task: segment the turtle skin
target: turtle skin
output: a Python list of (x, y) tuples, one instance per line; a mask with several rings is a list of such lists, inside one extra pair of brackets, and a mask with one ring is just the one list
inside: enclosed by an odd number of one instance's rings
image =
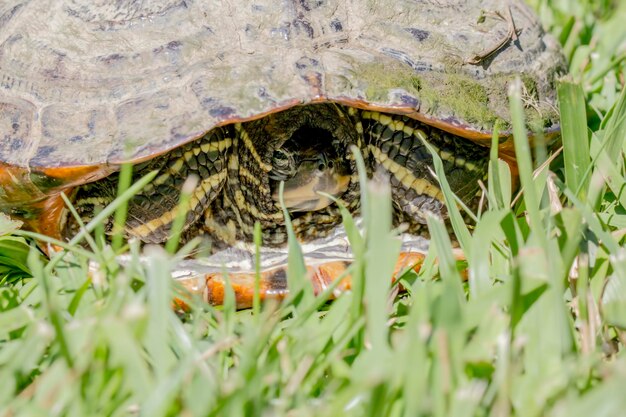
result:
[[(429, 214), (442, 218), (448, 217), (443, 196), (434, 173), (429, 145), (442, 161), (452, 190), (469, 206), (474, 206), (480, 191), (479, 181), (486, 181), (489, 151), (466, 140), (404, 116), (391, 115), (328, 104), (316, 104), (296, 107), (253, 121), (213, 129), (200, 140), (190, 143), (135, 167), (136, 180), (152, 170), (159, 172), (154, 180), (129, 202), (126, 234), (148, 243), (163, 243), (170, 237), (184, 181), (192, 174), (200, 179), (192, 190), (181, 242), (199, 235), (209, 238), (215, 250), (234, 245), (239, 241), (252, 241), (256, 221), (261, 224), (263, 245), (278, 246), (288, 242), (284, 216), (280, 202), (275, 193), (278, 181), (290, 178), (277, 178), (274, 156), (277, 150), (298, 146), (301, 153), (311, 145), (316, 153), (331, 150), (347, 174), (347, 187), (336, 197), (354, 214), (359, 212), (359, 179), (352, 146), (364, 157), (368, 175), (385, 176), (391, 183), (396, 225), (404, 224), (408, 232), (427, 236), (426, 219)], [(294, 232), (303, 241), (323, 236), (342, 222), (339, 205), (329, 204), (318, 209), (292, 211)], [(107, 178), (78, 187), (73, 194), (74, 204), (85, 223), (117, 196), (118, 174), (113, 174)], [(69, 239), (78, 231), (78, 222), (69, 216), (62, 233)], [(320, 138), (320, 132), (327, 132), (326, 138)]]

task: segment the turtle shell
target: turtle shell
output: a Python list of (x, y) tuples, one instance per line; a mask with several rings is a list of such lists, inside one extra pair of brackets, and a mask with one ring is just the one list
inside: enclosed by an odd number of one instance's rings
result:
[[(278, 2), (271, 0), (173, 0), (147, 1), (125, 0), (10, 0), (0, 3), (0, 164), (0, 210), (17, 209), (26, 202), (40, 202), (39, 213), (52, 209), (48, 196), (62, 188), (107, 176), (123, 161), (142, 161), (193, 140), (217, 126), (255, 119), (293, 106), (318, 102), (336, 102), (361, 108), (403, 114), (487, 145), (495, 122), (509, 125), (508, 86), (517, 76), (523, 81), (529, 125), (549, 132), (558, 128), (553, 80), (564, 70), (564, 60), (554, 39), (544, 33), (533, 12), (520, 1), (478, 0), (383, 1), (297, 0)], [(502, 140), (503, 151), (512, 150), (512, 141)]]

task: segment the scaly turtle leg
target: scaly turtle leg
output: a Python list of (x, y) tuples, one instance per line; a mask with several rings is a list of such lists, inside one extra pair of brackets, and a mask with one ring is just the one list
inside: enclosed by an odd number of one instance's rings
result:
[(487, 180), (489, 154), (488, 149), (474, 146), (463, 139), (423, 124), (407, 117), (387, 115), (375, 112), (363, 111), (360, 115), (361, 123), (368, 145), (368, 150), (373, 160), (373, 170), (383, 170), (388, 176), (391, 183), (396, 219), (396, 223), (405, 223), (408, 227), (408, 232), (417, 235), (428, 236), (426, 225), (427, 214), (431, 214), (443, 219), (447, 219), (447, 213), (442, 192), (435, 174), (431, 154), (424, 142), (428, 143), (441, 158), (447, 179), (453, 192), (463, 201), (471, 206), (475, 204), (480, 191), (479, 180)]
[[(182, 185), (189, 176), (194, 175), (200, 179), (191, 194), (189, 208), (183, 229), (183, 233), (198, 222), (209, 204), (213, 201), (225, 184), (227, 174), (226, 165), (233, 141), (233, 133), (231, 127), (213, 129), (204, 137), (144, 163), (138, 164), (134, 167), (134, 177), (138, 178), (151, 171), (159, 171), (155, 179), (129, 201), (127, 220), (124, 231), (126, 236), (130, 238), (135, 237), (146, 243), (163, 243), (168, 239), (180, 200)], [(81, 186), (75, 191), (74, 204), (78, 212), (85, 221), (91, 220), (98, 207), (102, 208), (111, 202), (116, 197), (119, 174), (115, 173), (104, 179)], [(71, 238), (78, 229), (77, 223), (70, 216), (64, 228), (64, 235)], [(112, 223), (110, 219), (106, 229), (111, 230)]]

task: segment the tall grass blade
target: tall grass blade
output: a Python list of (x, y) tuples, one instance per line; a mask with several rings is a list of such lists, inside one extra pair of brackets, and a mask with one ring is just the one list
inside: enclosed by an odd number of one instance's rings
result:
[(515, 151), (519, 172), (521, 185), (523, 189), (523, 197), (530, 221), (530, 226), (533, 234), (538, 240), (542, 249), (547, 250), (547, 245), (546, 234), (540, 211), (539, 199), (533, 177), (533, 167), (527, 131), (525, 127), (525, 119), (521, 93), (521, 81), (518, 79), (512, 84), (509, 92), (510, 106), (513, 127)]
[(576, 193), (578, 197), (584, 201), (586, 197), (589, 180), (590, 164), (589, 147), (584, 96), (580, 84), (574, 82), (569, 79), (564, 79), (558, 85), (558, 96), (561, 115), (561, 126), (565, 175), (565, 181), (567, 186)]
[(147, 271), (146, 284), (149, 320), (146, 335), (146, 347), (152, 358), (156, 375), (158, 380), (165, 378), (168, 372), (173, 366), (175, 359), (169, 345), (169, 316), (171, 314), (172, 286), (170, 259), (162, 248), (156, 246), (152, 246), (147, 249), (146, 267)]
[(375, 179), (368, 184), (367, 215), (365, 219), (367, 237), (366, 241), (365, 280), (364, 302), (366, 306), (367, 328), (373, 351), (382, 355), (388, 348), (387, 339), (388, 332), (386, 323), (388, 315), (387, 306), (387, 295), (391, 282), (391, 278), (400, 250), (401, 242), (391, 233), (392, 225), (391, 190), (387, 180)]
[[(357, 321), (362, 314), (363, 310), (363, 299), (365, 291), (365, 278), (366, 238), (361, 235), (351, 215), (344, 209), (342, 209), (342, 218), (347, 231), (352, 251), (354, 258), (352, 280), (352, 290), (354, 295), (352, 299), (351, 314), (352, 322)], [(353, 146), (350, 150), (356, 162), (359, 178), (361, 214), (365, 219), (369, 218), (369, 200), (368, 191), (369, 193), (367, 174), (364, 161), (359, 149)]]
[(294, 232), (290, 215), (285, 205), (283, 196), (284, 190), (284, 182), (281, 181), (279, 188), (279, 198), (285, 221), (285, 226), (288, 237), (288, 260), (287, 281), (289, 289), (289, 298), (293, 300), (299, 296), (304, 290), (306, 301), (310, 303), (313, 293), (311, 282), (307, 278), (307, 272), (301, 247)]
[(254, 283), (253, 304), (252, 310), (254, 315), (258, 316), (260, 312), (260, 291), (261, 269), (261, 255), (262, 235), (260, 222), (256, 221), (254, 225), (254, 236), (253, 236), (255, 251), (255, 279)]
[(193, 194), (198, 184), (199, 180), (198, 176), (192, 175), (185, 180), (181, 189), (181, 193), (179, 199), (179, 203), (177, 207), (175, 217), (172, 224), (169, 237), (166, 244), (166, 251), (173, 255), (179, 247), (180, 237), (183, 231), (185, 224), (187, 215), (190, 209), (190, 205)]
[[(115, 211), (112, 233), (112, 246), (115, 252), (119, 251), (123, 243), (124, 236), (123, 232), (128, 210), (128, 199), (121, 200)], [(131, 163), (124, 163), (121, 168), (119, 177), (117, 195), (120, 196), (131, 186), (133, 166)]]
[(423, 135), (419, 135), (420, 138), (431, 154), (436, 175), (441, 187), (448, 212), (449, 220), (452, 227), (461, 247), (466, 254), (470, 253), (472, 248), (470, 243), (471, 237), (470, 233), (466, 224), (457, 205), (457, 200), (446, 178), (444, 168), (441, 159), (434, 148), (428, 143), (427, 138)]

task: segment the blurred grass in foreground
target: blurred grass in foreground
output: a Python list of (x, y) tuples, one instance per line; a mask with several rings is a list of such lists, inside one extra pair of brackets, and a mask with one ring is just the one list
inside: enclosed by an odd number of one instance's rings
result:
[[(362, 237), (345, 218), (357, 259), (351, 269), (356, 288), (328, 305), (308, 294), (297, 253), (290, 260), (290, 283), (302, 289), (281, 305), (265, 304), (258, 310), (235, 312), (232, 303), (217, 309), (195, 300), (188, 314), (178, 314), (170, 308), (170, 299), (180, 291), (168, 274), (177, 258), (158, 248), (146, 249), (147, 263), (138, 263), (139, 247), (118, 242), (135, 260), (122, 268), (115, 261), (113, 248), (102, 243), (97, 227), (87, 250), (72, 242), (65, 256), (46, 262), (6, 218), (0, 219), (0, 377), (0, 415), (14, 416), (247, 416), (251, 415), (492, 416), (615, 416), (625, 414), (626, 358), (626, 252), (623, 247), (626, 223), (624, 148), (626, 144), (626, 99), (623, 90), (625, 33), (618, 22), (626, 21), (626, 6), (611, 9), (608, 2), (563, 1), (533, 2), (565, 45), (572, 64), (572, 77), (559, 85), (564, 150), (552, 169), (533, 167), (520, 114), (520, 89), (512, 88), (511, 97), (523, 195), (512, 210), (507, 166), (492, 155), (488, 205), (470, 236), (458, 212), (452, 210), (452, 223), (467, 255), (468, 282), (460, 281), (444, 225), (429, 218), (433, 246), (419, 274), (408, 273), (401, 279), (408, 292), (399, 295), (380, 274), (386, 275), (398, 250), (390, 224), (379, 220), (389, 214), (389, 189), (383, 184), (368, 185), (365, 206), (367, 232)], [(88, 276), (88, 260), (98, 261), (102, 267)], [(109, 208), (110, 213), (123, 204), (123, 198)]]

